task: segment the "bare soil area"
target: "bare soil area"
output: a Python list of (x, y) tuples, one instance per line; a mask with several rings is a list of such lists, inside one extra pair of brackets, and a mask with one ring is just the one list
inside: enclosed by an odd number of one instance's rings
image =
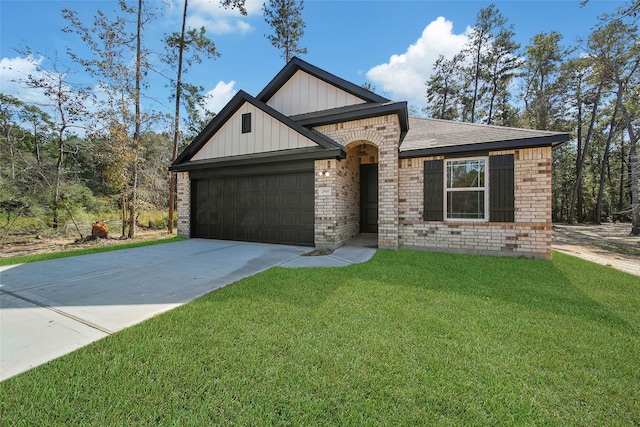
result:
[[(0, 258), (6, 258), (27, 255), (31, 255), (69, 250), (88, 248), (98, 246), (123, 244), (132, 242), (132, 239), (121, 239), (120, 236), (104, 239), (88, 240), (76, 240), (68, 238), (27, 235), (20, 235), (18, 236), (9, 235), (0, 237)], [(140, 230), (136, 232), (135, 241), (147, 239), (157, 239), (169, 236), (166, 230)]]
[(626, 223), (609, 223), (600, 225), (582, 225), (554, 224), (552, 234), (553, 238), (552, 249), (597, 263), (615, 268), (625, 272), (640, 276), (640, 236), (634, 236), (630, 234), (632, 224)]

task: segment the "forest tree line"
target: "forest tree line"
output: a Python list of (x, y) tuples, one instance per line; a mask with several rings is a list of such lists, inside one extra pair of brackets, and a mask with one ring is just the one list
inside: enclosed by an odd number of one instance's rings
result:
[[(640, 234), (638, 187), (637, 141), (640, 130), (640, 41), (638, 29), (640, 2), (636, 0), (600, 17), (590, 33), (573, 45), (564, 43), (562, 35), (555, 31), (536, 34), (525, 47), (515, 41), (515, 29), (493, 4), (479, 11), (476, 22), (463, 49), (452, 58), (439, 57), (426, 84), (427, 107), (423, 110), (428, 117), (466, 122), (564, 132), (571, 134), (571, 141), (554, 149), (553, 164), (553, 220), (573, 222), (633, 221), (633, 234)], [(581, 7), (589, 7), (586, 0)]]
[[(73, 84), (70, 68), (58, 63), (25, 80), (26, 86), (47, 96), (47, 104), (27, 103), (13, 96), (0, 93), (0, 228), (9, 233), (18, 218), (38, 218), (40, 227), (56, 229), (84, 215), (99, 219), (99, 213), (120, 211), (123, 235), (134, 237), (137, 217), (143, 211), (170, 211), (162, 225), (172, 230), (175, 183), (167, 168), (176, 155), (215, 115), (203, 109), (202, 87), (189, 84), (185, 76), (190, 66), (220, 55), (205, 29), (186, 28), (188, 1), (184, 1), (182, 28), (164, 38), (165, 52), (151, 54), (145, 43), (145, 27), (160, 15), (155, 2), (121, 0), (118, 13), (110, 16), (99, 11), (91, 22), (84, 22), (72, 8), (61, 11), (68, 25), (61, 30), (81, 40), (89, 48), (86, 57), (69, 51), (70, 60), (90, 73), (96, 84), (90, 87)], [(506, 126), (569, 132), (573, 140), (554, 149), (553, 214), (555, 221), (602, 221), (635, 219), (634, 230), (638, 230), (637, 171), (636, 143), (640, 129), (640, 60), (637, 19), (640, 2), (635, 0), (601, 18), (590, 33), (575, 46), (566, 45), (558, 32), (537, 34), (524, 48), (515, 42), (515, 29), (494, 5), (481, 9), (465, 48), (452, 58), (439, 57), (426, 84), (427, 107), (419, 113), (436, 118)], [(275, 32), (267, 37), (287, 61), (293, 54), (305, 54), (307, 49), (299, 45), (305, 26), (301, 16), (303, 4), (294, 0), (271, 0), (262, 7), (265, 20)], [(174, 112), (145, 110), (140, 104), (148, 88), (145, 76), (154, 71), (154, 58), (159, 58), (177, 74), (166, 77), (176, 105)], [(244, 0), (221, 0), (221, 5), (244, 12)], [(25, 48), (21, 53), (28, 58), (35, 58), (37, 53)]]

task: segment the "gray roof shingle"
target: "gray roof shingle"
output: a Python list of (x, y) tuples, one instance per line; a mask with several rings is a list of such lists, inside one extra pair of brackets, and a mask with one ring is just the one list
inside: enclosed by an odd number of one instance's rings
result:
[(446, 120), (409, 117), (409, 130), (400, 148), (401, 153), (406, 157), (413, 155), (436, 154), (467, 151), (475, 151), (485, 149), (492, 149), (526, 147), (534, 146), (555, 145), (565, 142), (569, 139), (569, 135), (564, 133), (515, 128), (459, 122)]

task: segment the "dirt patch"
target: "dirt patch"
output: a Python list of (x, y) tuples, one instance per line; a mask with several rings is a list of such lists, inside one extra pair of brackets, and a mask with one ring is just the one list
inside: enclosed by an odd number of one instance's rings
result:
[(324, 256), (329, 255), (333, 253), (333, 249), (319, 249), (309, 252), (301, 254), (301, 256)]
[[(89, 248), (97, 246), (114, 245), (133, 242), (134, 240), (129, 239), (113, 238), (89, 240), (77, 240), (66, 238), (26, 235), (20, 236), (5, 236), (0, 239), (0, 258), (5, 258), (28, 255), (32, 255), (78, 249)], [(157, 230), (153, 231), (145, 230), (136, 233), (135, 241), (163, 238), (168, 236), (166, 230), (159, 231)]]
[(604, 265), (612, 267), (632, 274), (640, 276), (640, 236), (634, 236), (630, 234), (632, 224), (622, 223), (613, 223), (598, 225), (582, 225), (554, 224), (552, 249)]

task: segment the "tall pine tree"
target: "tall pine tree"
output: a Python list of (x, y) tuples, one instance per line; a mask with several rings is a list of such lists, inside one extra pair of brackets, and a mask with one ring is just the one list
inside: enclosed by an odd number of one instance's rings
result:
[(307, 49), (299, 45), (300, 39), (304, 34), (305, 24), (301, 17), (301, 13), (303, 9), (303, 0), (298, 3), (294, 0), (269, 0), (269, 3), (263, 3), (263, 15), (266, 23), (272, 27), (274, 33), (265, 35), (272, 45), (281, 51), (281, 56), (287, 63), (297, 54), (307, 54)]

